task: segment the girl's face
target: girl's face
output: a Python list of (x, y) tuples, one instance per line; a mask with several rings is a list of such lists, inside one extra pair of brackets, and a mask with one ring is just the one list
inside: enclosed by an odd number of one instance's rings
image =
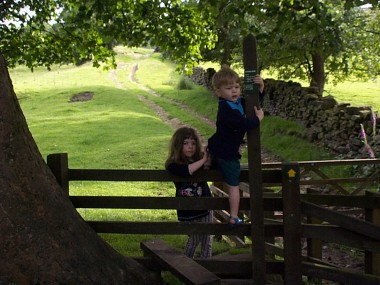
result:
[(241, 94), (241, 91), (240, 84), (236, 82), (233, 82), (233, 83), (221, 86), (220, 88), (216, 90), (216, 94), (217, 96), (229, 101), (236, 102), (238, 102), (237, 101)]
[(191, 159), (194, 155), (196, 151), (196, 142), (194, 139), (190, 138), (183, 140), (183, 142), (182, 151), (184, 156), (189, 159)]

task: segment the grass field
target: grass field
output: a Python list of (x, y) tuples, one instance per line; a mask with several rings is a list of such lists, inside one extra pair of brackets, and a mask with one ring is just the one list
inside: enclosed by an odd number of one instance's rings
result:
[[(32, 73), (25, 68), (19, 67), (10, 71), (14, 87), (30, 129), (42, 155), (45, 159), (49, 153), (69, 153), (69, 168), (136, 169), (163, 169), (167, 153), (169, 140), (174, 130), (160, 119), (154, 111), (138, 98), (142, 96), (154, 102), (168, 112), (170, 116), (197, 128), (203, 137), (209, 137), (215, 130), (184, 109), (175, 105), (172, 100), (183, 103), (211, 119), (215, 119), (217, 105), (214, 96), (209, 92), (197, 86), (187, 90), (177, 89), (181, 76), (175, 72), (175, 66), (170, 62), (163, 60), (159, 54), (147, 49), (130, 49), (118, 47), (118, 70), (94, 69), (89, 63), (79, 67), (71, 66), (56, 67), (49, 71), (39, 68)], [(281, 131), (292, 129), (292, 134), (303, 133), (303, 128), (296, 123), (269, 116), (262, 124), (262, 146), (286, 160), (315, 160), (327, 158), (329, 154), (294, 135), (288, 135)], [(75, 195), (114, 195), (137, 196), (174, 196), (174, 186), (170, 183), (124, 183), (76, 182), (70, 184), (70, 194)], [(372, 105), (376, 110), (380, 110), (379, 94), (380, 84), (376, 82), (363, 83), (357, 82), (349, 82), (327, 89), (341, 102), (348, 102), (354, 105)], [(176, 211), (102, 210), (81, 209), (80, 212), (85, 219), (98, 220), (176, 220)], [(141, 240), (152, 238), (152, 236), (132, 235), (102, 235), (113, 247), (125, 255), (134, 256), (141, 255), (139, 244)], [(93, 100), (71, 103), (70, 97), (83, 92), (93, 92)], [(176, 247), (182, 249), (186, 237), (167, 236), (163, 238)], [(215, 242), (213, 252), (239, 251), (222, 242)], [(129, 73), (134, 63), (138, 63), (138, 70), (136, 74), (137, 83), (129, 81)], [(159, 97), (150, 91), (155, 90)]]
[(369, 82), (351, 81), (347, 81), (343, 83), (340, 83), (335, 86), (331, 85), (327, 85), (326, 93), (332, 95), (340, 102), (346, 102), (350, 103), (355, 106), (371, 106), (375, 111), (380, 112), (380, 84), (379, 80), (374, 80)]

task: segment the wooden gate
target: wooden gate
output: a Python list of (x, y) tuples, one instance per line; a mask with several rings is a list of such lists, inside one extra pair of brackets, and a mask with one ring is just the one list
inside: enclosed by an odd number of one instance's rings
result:
[[(276, 237), (283, 238), (283, 247), (267, 242), (262, 245), (267, 250), (262, 279), (267, 283), (271, 282), (273, 276), (281, 276), (281, 282), (285, 284), (302, 284), (303, 276), (351, 284), (380, 284), (379, 271), (377, 260), (380, 252), (380, 229), (374, 222), (379, 223), (376, 214), (380, 208), (380, 197), (374, 193), (354, 196), (338, 195), (303, 194), (300, 191), (301, 180), (299, 163), (282, 163), (280, 169), (267, 169), (263, 165), (262, 178), (263, 185), (281, 185), (281, 193), (273, 194), (264, 194), (263, 212), (282, 212), (282, 221), (264, 218), (264, 241)], [(148, 234), (167, 234), (172, 235), (187, 234), (196, 232), (216, 235), (239, 236), (251, 236), (254, 221), (231, 229), (225, 224), (218, 223), (206, 224), (190, 224), (174, 222), (86, 221), (97, 233)], [(173, 197), (159, 197), (69, 196), (76, 208), (153, 209), (212, 209), (221, 211), (229, 208), (228, 199), (224, 197), (202, 198), (195, 204), (187, 198)], [(130, 170), (72, 169), (68, 168), (68, 154), (53, 154), (48, 156), (47, 162), (65, 192), (69, 190), (70, 181), (181, 181), (185, 178), (175, 176), (164, 170)], [(301, 244), (304, 237), (310, 240), (323, 240), (357, 248), (366, 252), (366, 272), (360, 273), (334, 267), (311, 255), (302, 254)], [(254, 273), (252, 256), (228, 256), (223, 258), (218, 257), (208, 260), (195, 260), (201, 265), (221, 278), (222, 284), (234, 284), (234, 282), (252, 282)], [(365, 209), (367, 221), (350, 217), (333, 210), (328, 209), (327, 206), (343, 206)], [(221, 174), (213, 169), (196, 173), (193, 180), (204, 181), (222, 181)], [(240, 206), (241, 211), (250, 211), (250, 198), (242, 197)], [(241, 181), (248, 182), (248, 170), (241, 171)], [(323, 223), (307, 223), (305, 216), (325, 222)]]

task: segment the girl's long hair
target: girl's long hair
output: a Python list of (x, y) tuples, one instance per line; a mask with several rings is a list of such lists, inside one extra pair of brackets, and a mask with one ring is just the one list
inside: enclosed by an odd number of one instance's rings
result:
[(182, 164), (186, 164), (190, 162), (187, 157), (183, 156), (183, 144), (185, 139), (194, 139), (196, 143), (196, 150), (194, 155), (191, 160), (195, 161), (200, 160), (203, 156), (202, 148), (200, 139), (195, 129), (188, 127), (182, 127), (177, 129), (173, 135), (170, 142), (169, 151), (168, 157), (165, 163), (165, 168), (167, 168), (169, 164), (174, 163)]

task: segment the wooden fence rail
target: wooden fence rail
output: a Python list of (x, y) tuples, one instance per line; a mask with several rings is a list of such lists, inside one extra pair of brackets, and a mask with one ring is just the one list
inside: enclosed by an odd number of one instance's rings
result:
[[(380, 284), (378, 259), (380, 254), (380, 223), (377, 214), (380, 209), (380, 195), (356, 195), (354, 200), (352, 196), (336, 195), (301, 194), (300, 189), (302, 182), (299, 163), (283, 163), (280, 169), (279, 164), (263, 165), (262, 176), (263, 185), (281, 185), (280, 193), (264, 193), (263, 211), (268, 212), (278, 211), (283, 213), (283, 220), (264, 219), (264, 237), (283, 237), (283, 249), (269, 242), (264, 245), (268, 254), (283, 257), (283, 261), (269, 259), (265, 261), (264, 271), (265, 276), (280, 274), (285, 284), (302, 284), (302, 276), (306, 276), (353, 284)], [(251, 237), (254, 221), (232, 229), (224, 223), (200, 224), (180, 223), (176, 222), (86, 221), (97, 233), (148, 234), (170, 234), (174, 235), (200, 233), (218, 235)], [(189, 198), (177, 197), (157, 197), (69, 196), (75, 208), (145, 209), (204, 209), (223, 210), (229, 208), (228, 197), (198, 198), (195, 204)], [(175, 176), (164, 170), (123, 170), (69, 169), (67, 154), (52, 154), (47, 157), (48, 164), (63, 189), (68, 192), (70, 181), (184, 181), (186, 178)], [(301, 251), (301, 238), (337, 243), (366, 251), (366, 274), (339, 269), (323, 262), (313, 256), (302, 256)], [(198, 260), (199, 264), (226, 278), (246, 278), (254, 274), (253, 265), (254, 261), (252, 257), (235, 260), (232, 256), (224, 259)], [(349, 217), (325, 208), (326, 205), (362, 208), (366, 210), (367, 221)], [(219, 171), (209, 170), (196, 173), (192, 178), (196, 181), (222, 181)], [(244, 211), (250, 211), (250, 197), (242, 197), (239, 208)], [(248, 182), (248, 170), (243, 168), (241, 172), (241, 182)], [(305, 222), (304, 216), (313, 217), (324, 224)], [(372, 181), (378, 181), (380, 177), (372, 176)], [(214, 268), (214, 262), (224, 267)], [(350, 163), (358, 162), (363, 165), (365, 161), (351, 161)]]

